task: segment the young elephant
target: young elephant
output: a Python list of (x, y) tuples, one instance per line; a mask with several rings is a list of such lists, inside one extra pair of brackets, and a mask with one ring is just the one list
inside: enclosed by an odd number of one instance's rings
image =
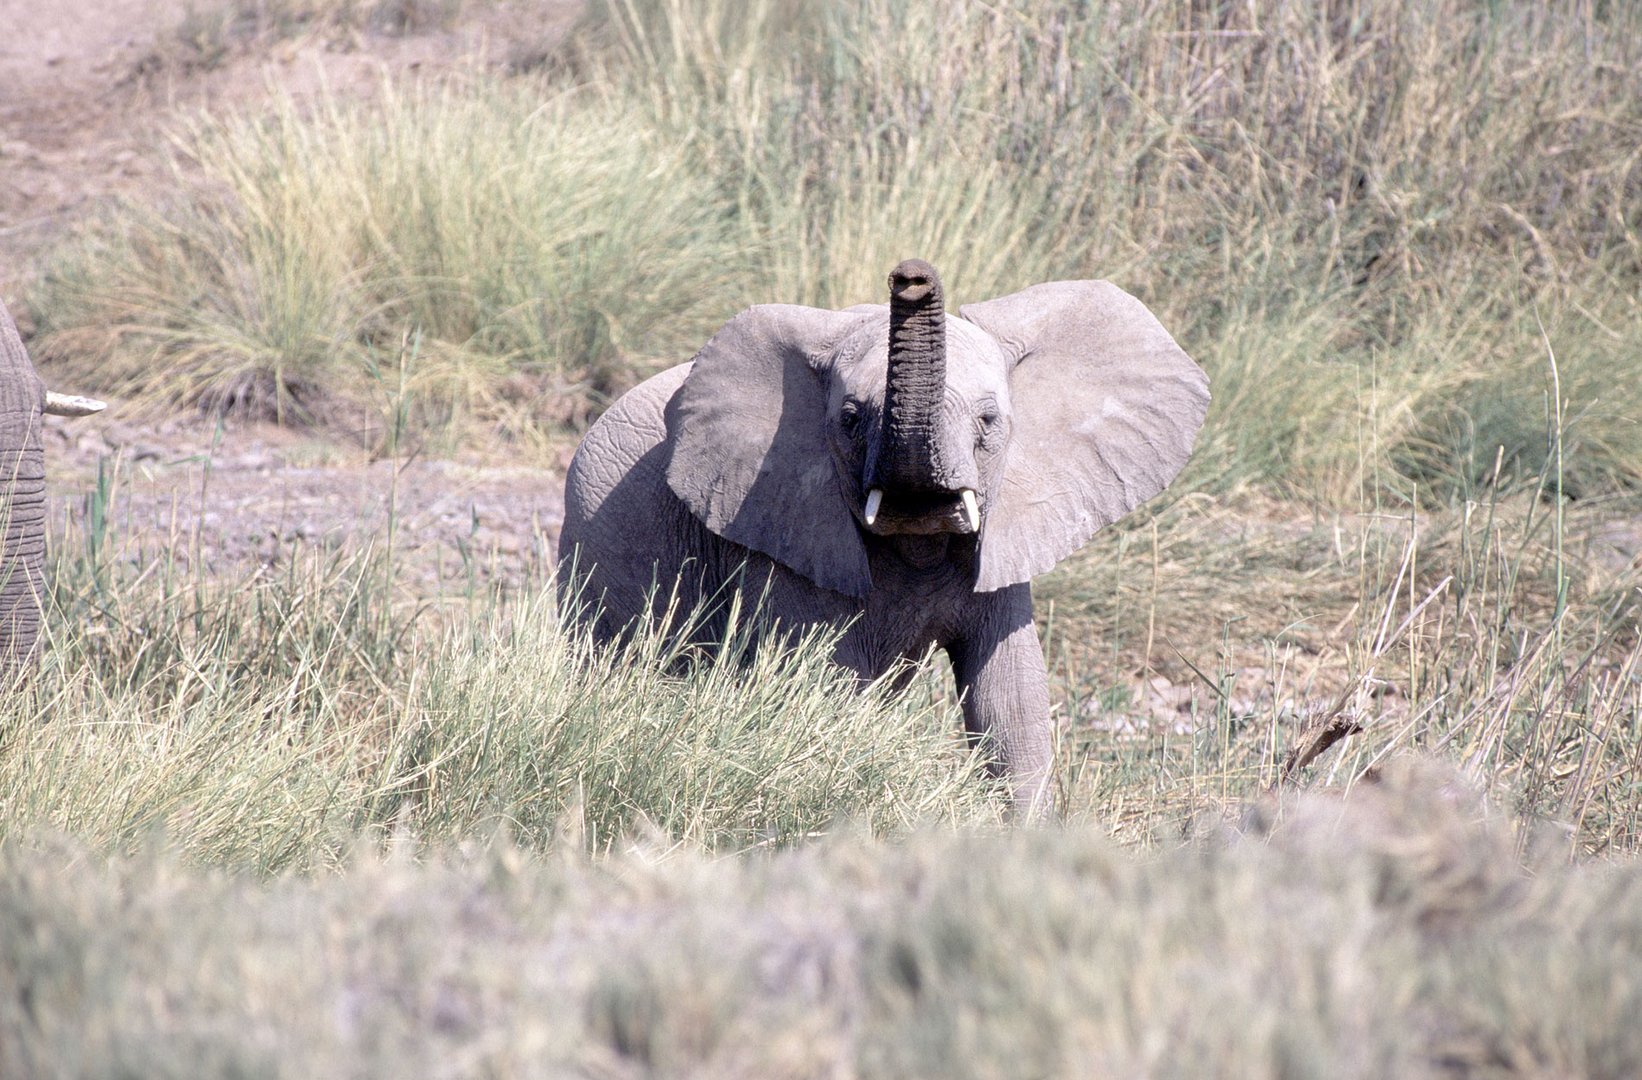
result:
[[(928, 263), (909, 259), (891, 272), (889, 305), (830, 311), (787, 305), (756, 305), (728, 322), (690, 362), (656, 375), (624, 396), (589, 430), (569, 468), (560, 556), (560, 596), (578, 595), (600, 639), (616, 639), (636, 618), (660, 619), (671, 594), (682, 609), (742, 587), (787, 629), (846, 625), (834, 659), (863, 679), (875, 678), (937, 644), (951, 656), (971, 737), (989, 736), (996, 765), (1010, 780), (1017, 811), (1030, 817), (1049, 808), (1052, 744), (1046, 672), (1032, 616), (1029, 581), (1166, 486), (1187, 461), (1209, 400), (1206, 377), (1141, 303), (1106, 281), (1056, 281), (946, 314), (938, 274)], [(724, 631), (722, 616), (694, 629), (703, 638)]]

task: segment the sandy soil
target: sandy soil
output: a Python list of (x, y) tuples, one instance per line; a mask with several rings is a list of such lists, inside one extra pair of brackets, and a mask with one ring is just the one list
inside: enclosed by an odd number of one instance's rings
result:
[(47, 418), (47, 449), (52, 511), (65, 537), (83, 535), (86, 508), (99, 491), (107, 491), (110, 538), (130, 558), (156, 558), (163, 550), (179, 567), (242, 573), (251, 565), (278, 566), (304, 548), (356, 548), (385, 543), (392, 519), (401, 584), (423, 596), (462, 590), (471, 580), (517, 585), (542, 580), (552, 561), (563, 513), (563, 467), (500, 463), (495, 455), (443, 460), (412, 453), (397, 459), (378, 459), (360, 449), (266, 424), (224, 428), (192, 418), (144, 424)]

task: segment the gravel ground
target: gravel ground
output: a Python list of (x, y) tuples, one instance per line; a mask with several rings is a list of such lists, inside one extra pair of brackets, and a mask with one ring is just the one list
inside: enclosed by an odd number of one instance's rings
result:
[(375, 460), (362, 451), (267, 425), (220, 428), (205, 420), (134, 424), (112, 420), (47, 418), (51, 514), (65, 537), (83, 533), (87, 511), (103, 477), (108, 496), (111, 539), (131, 552), (169, 550), (181, 568), (200, 562), (211, 573), (242, 571), (255, 564), (277, 565), (303, 547), (352, 548), (385, 543), (391, 518), (405, 582), (429, 595), (465, 581), (470, 567), (483, 579), (518, 584), (538, 577), (551, 564), (563, 515), (563, 469), (557, 464), (526, 465), (474, 458)]

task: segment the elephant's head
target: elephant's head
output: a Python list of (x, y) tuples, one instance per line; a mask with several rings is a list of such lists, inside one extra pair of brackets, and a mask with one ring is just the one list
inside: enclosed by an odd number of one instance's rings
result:
[(977, 591), (1002, 589), (1048, 570), (1099, 530), (1161, 491), (1186, 462), (1208, 403), (1207, 378), (1141, 303), (1106, 281), (1052, 282), (946, 314), (939, 275), (928, 263), (909, 259), (890, 275), (890, 304), (829, 311), (786, 305), (757, 305), (733, 319), (703, 348), (667, 415), (672, 452), (666, 477), (673, 490), (714, 533), (770, 556), (831, 590), (862, 598), (870, 587), (869, 536), (950, 537), (954, 553), (974, 553)]

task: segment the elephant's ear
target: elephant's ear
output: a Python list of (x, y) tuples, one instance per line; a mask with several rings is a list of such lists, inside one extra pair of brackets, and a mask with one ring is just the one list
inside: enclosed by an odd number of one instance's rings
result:
[(1140, 301), (1106, 281), (1069, 281), (1036, 285), (1013, 295), (960, 308), (962, 317), (992, 334), (1015, 363), (1009, 380), (1014, 422), (1001, 485), (982, 537), (978, 590), (996, 590), (1046, 572), (1097, 532), (1162, 491), (1186, 463), (1209, 404), (1207, 377)]
[(845, 336), (862, 325), (863, 312), (837, 312), (790, 305), (759, 305), (741, 313), (724, 326), (695, 357), (690, 373), (668, 407), (666, 422), (672, 452), (666, 473), (670, 488), (711, 531), (735, 543), (767, 555), (827, 589), (860, 599), (870, 587), (867, 553), (840, 483), (827, 435), (828, 379), (834, 351)]

